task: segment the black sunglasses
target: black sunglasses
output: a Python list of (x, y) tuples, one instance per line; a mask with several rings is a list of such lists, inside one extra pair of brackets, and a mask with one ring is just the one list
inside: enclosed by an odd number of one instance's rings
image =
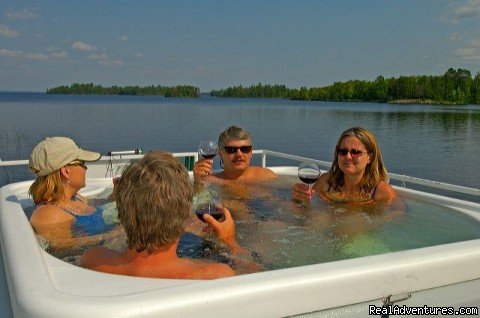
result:
[(365, 153), (367, 152), (365, 152), (360, 150), (354, 149), (339, 148), (338, 150), (338, 154), (342, 156), (346, 156), (349, 152), (351, 156), (352, 157), (358, 157)]
[(224, 148), (225, 152), (229, 154), (233, 154), (237, 152), (239, 148), (242, 153), (247, 154), (251, 152), (252, 150), (252, 146), (250, 145), (248, 146), (242, 146), (238, 147), (230, 146), (225, 146)]

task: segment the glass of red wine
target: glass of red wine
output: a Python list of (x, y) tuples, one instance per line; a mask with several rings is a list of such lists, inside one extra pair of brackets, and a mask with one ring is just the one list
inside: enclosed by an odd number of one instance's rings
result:
[(205, 201), (197, 203), (194, 210), (196, 215), (201, 221), (206, 223), (207, 222), (203, 219), (203, 215), (208, 214), (215, 218), (218, 222), (223, 216), (223, 206), (219, 201), (215, 199), (211, 199), (210, 201), (206, 202)]
[(212, 159), (217, 155), (218, 149), (217, 143), (214, 141), (208, 140), (210, 141), (201, 141), (198, 151), (199, 155), (201, 156), (205, 159)]
[(307, 183), (310, 190), (312, 186), (320, 177), (321, 173), (321, 171), (319, 165), (315, 163), (302, 162), (299, 166), (298, 169), (298, 176), (302, 182)]
[[(218, 147), (216, 142), (214, 141), (209, 140), (207, 141), (201, 141), (199, 147), (198, 152), (199, 156), (203, 157), (205, 159), (212, 159), (217, 155), (218, 151)], [(203, 182), (206, 188), (209, 184), (207, 180), (208, 180), (208, 174), (205, 175), (205, 179)]]

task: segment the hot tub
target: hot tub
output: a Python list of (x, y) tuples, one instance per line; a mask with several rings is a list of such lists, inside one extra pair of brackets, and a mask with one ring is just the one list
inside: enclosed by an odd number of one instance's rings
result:
[[(31, 180), (7, 185), (0, 189), (0, 219), (1, 243), (8, 294), (3, 285), (2, 316), (12, 314), (19, 317), (191, 317), (278, 317), (302, 315), (302, 317), (327, 316), (368, 316), (374, 308), (389, 304), (421, 307), (452, 306), (455, 311), (466, 306), (480, 306), (480, 239), (344, 260), (291, 268), (274, 270), (209, 281), (138, 278), (101, 273), (84, 269), (62, 261), (50, 255), (41, 248), (22, 208), (23, 201)], [(473, 223), (480, 221), (480, 204), (445, 197), (409, 189), (396, 188), (403, 197), (416, 197), (440, 206), (444, 206), (471, 217)], [(87, 190), (93, 193), (111, 185), (111, 178), (87, 178)], [(273, 167), (278, 174), (296, 174), (296, 167)], [(10, 300), (11, 313), (8, 307), (8, 295)]]

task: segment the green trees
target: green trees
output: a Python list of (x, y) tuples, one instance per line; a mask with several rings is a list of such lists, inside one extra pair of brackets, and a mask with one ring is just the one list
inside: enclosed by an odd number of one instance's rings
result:
[(195, 98), (199, 96), (200, 92), (199, 88), (193, 86), (185, 85), (181, 86), (181, 85), (169, 87), (157, 85), (159, 86), (150, 85), (145, 87), (136, 86), (132, 86), (118, 87), (120, 86), (103, 87), (99, 85), (94, 85), (93, 83), (83, 84), (74, 83), (70, 86), (61, 86), (47, 89), (46, 94), (60, 94), (83, 95), (141, 95), (173, 97), (190, 98)]
[(261, 98), (265, 97), (272, 98), (289, 98), (288, 93), (290, 90), (284, 85), (264, 85), (260, 83), (249, 87), (238, 86), (230, 87), (226, 89), (216, 90), (211, 91), (210, 94), (212, 96), (227, 97), (236, 98)]
[(329, 86), (313, 88), (302, 87), (298, 89), (290, 89), (282, 85), (265, 85), (260, 83), (249, 87), (236, 86), (210, 92), (210, 96), (243, 98), (247, 97), (256, 98), (280, 98), (302, 100), (341, 101), (401, 102), (456, 104), (480, 104), (480, 71), (473, 80), (469, 70), (459, 68), (455, 70), (451, 67), (445, 74), (437, 76), (401, 76), (397, 78), (385, 78), (380, 75), (373, 81), (350, 80), (346, 82), (337, 82)]
[[(351, 80), (344, 82), (336, 82), (329, 86), (308, 88), (292, 89), (288, 88), (284, 85), (270, 85), (261, 83), (247, 87), (241, 85), (218, 90), (213, 90), (208, 94), (212, 96), (238, 98), (272, 98), (302, 100), (335, 101), (403, 102), (416, 103), (463, 104), (480, 104), (480, 72), (477, 72), (473, 79), (470, 70), (449, 68), (443, 75), (432, 76), (427, 75), (415, 76), (405, 76), (386, 78), (380, 75), (373, 81)], [(181, 85), (169, 87), (165, 86), (129, 86), (121, 87), (117, 86), (105, 87), (91, 83), (83, 84), (75, 83), (69, 86), (60, 86), (48, 89), (47, 94), (103, 95), (158, 95), (168, 97), (194, 98), (200, 95), (199, 88), (187, 85)]]

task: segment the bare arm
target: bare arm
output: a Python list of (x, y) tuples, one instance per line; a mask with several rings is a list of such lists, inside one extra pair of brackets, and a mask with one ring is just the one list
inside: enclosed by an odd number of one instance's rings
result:
[(295, 184), (292, 190), (292, 200), (298, 202), (309, 202), (315, 193), (320, 193), (325, 187), (328, 176), (328, 172), (321, 175), (319, 179), (313, 186), (310, 190), (308, 185), (304, 183), (299, 183)]
[(402, 199), (398, 195), (391, 185), (386, 182), (381, 181), (378, 185), (373, 198), (376, 203), (384, 204), (387, 208), (387, 214), (390, 216), (395, 216), (400, 215), (406, 212), (406, 208), (404, 203)]
[(217, 221), (210, 215), (206, 214), (203, 216), (205, 221), (213, 228), (219, 240), (223, 242), (230, 250), (233, 256), (233, 260), (235, 267), (237, 273), (250, 273), (259, 271), (262, 267), (253, 258), (250, 252), (239, 245), (235, 238), (235, 226), (234, 221), (229, 210), (223, 207), (224, 219), (222, 222)]

